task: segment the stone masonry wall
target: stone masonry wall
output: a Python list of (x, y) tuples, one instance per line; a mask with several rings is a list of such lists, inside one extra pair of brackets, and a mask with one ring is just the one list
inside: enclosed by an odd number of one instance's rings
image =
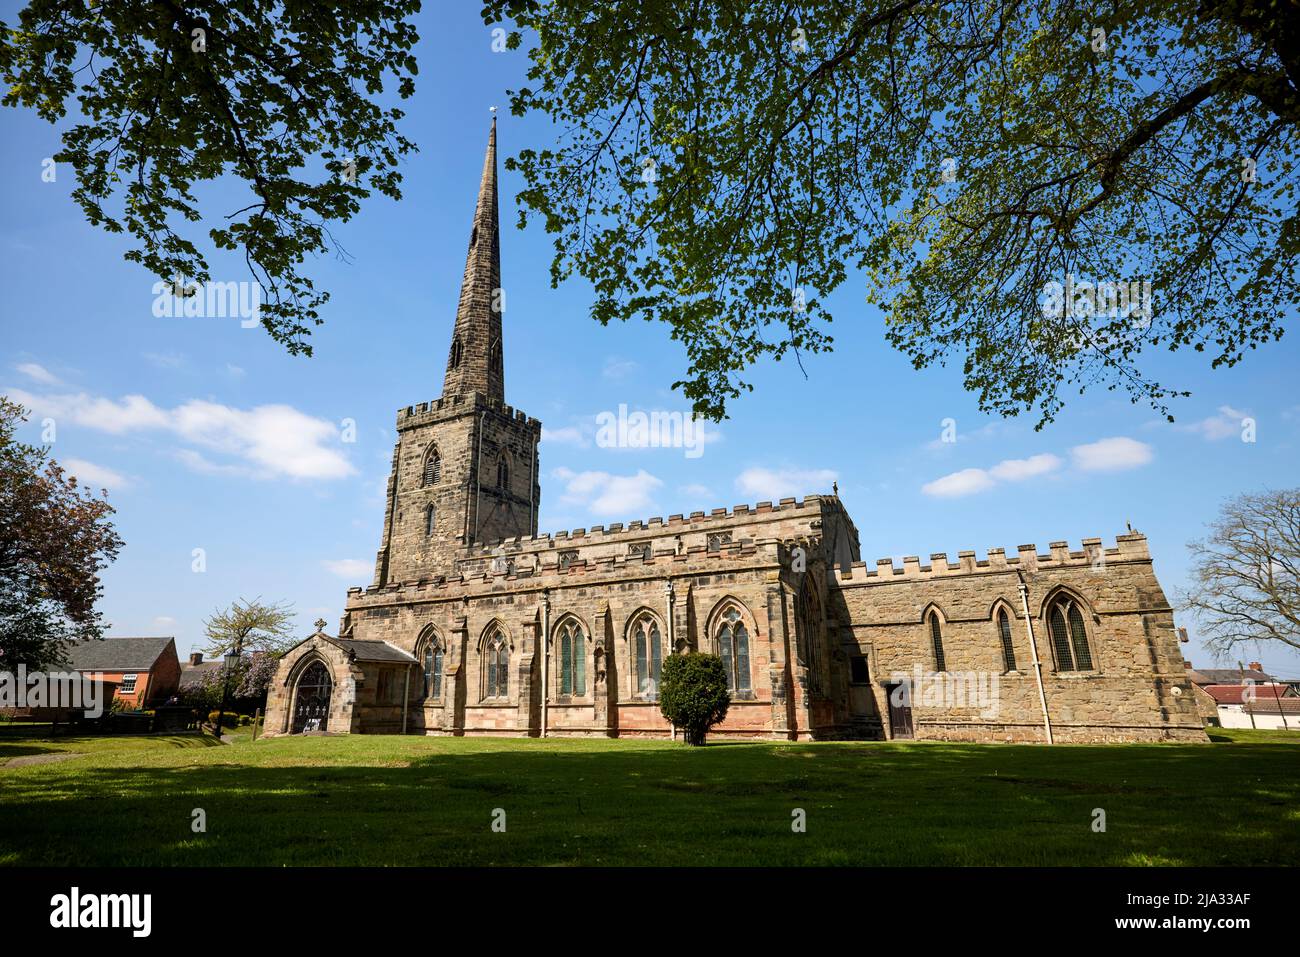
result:
[[(1010, 559), (998, 548), (978, 562), (973, 552), (932, 556), (930, 564), (839, 562), (824, 536), (856, 546), (857, 534), (836, 498), (813, 497), (760, 505), (545, 536), (519, 537), (458, 550), (454, 575), (426, 576), (350, 592), (341, 631), (348, 638), (381, 640), (418, 656), (430, 635), (444, 648), (443, 694), (435, 700), (409, 700), (407, 730), (420, 734), (539, 734), (545, 672), (548, 733), (558, 735), (665, 736), (671, 732), (654, 702), (638, 698), (629, 626), (643, 614), (654, 618), (663, 637), (663, 654), (689, 649), (716, 652), (716, 618), (729, 606), (740, 612), (749, 636), (751, 695), (736, 701), (717, 735), (798, 738), (893, 734), (888, 691), (895, 680), (910, 683), (915, 737), (954, 740), (1043, 741), (1043, 716), (1018, 585), (1025, 580), (1053, 732), (1057, 741), (1204, 740), (1167, 603), (1141, 535), (1121, 536), (1112, 550), (1091, 538), (1075, 553), (1058, 541), (1045, 556), (1029, 545)], [(1079, 673), (1057, 669), (1045, 621), (1047, 602), (1060, 593), (1069, 593), (1083, 609), (1094, 668)], [(973, 702), (934, 699), (934, 654), (925, 615), (933, 608), (941, 618), (947, 682), (960, 677), (980, 680), (984, 698)], [(566, 619), (581, 628), (586, 680), (582, 693), (560, 695), (557, 632)], [(483, 646), (498, 628), (510, 646), (508, 691), (502, 698), (487, 699)], [(358, 705), (348, 730), (399, 730), (400, 710), (387, 715), (367, 700), (369, 674), (356, 685)], [(1010, 615), (1015, 669), (1005, 669), (997, 611)], [(867, 659), (868, 681), (848, 680), (853, 656)], [(818, 612), (810, 624), (799, 599), (810, 588)], [(731, 541), (707, 542), (720, 528), (731, 532)], [(547, 663), (543, 634), (552, 637)]]
[(313, 660), (323, 660), (330, 672), (334, 681), (325, 731), (332, 733), (354, 733), (361, 730), (360, 715), (356, 708), (358, 682), (365, 679), (362, 669), (351, 663), (342, 649), (320, 636), (313, 636), (291, 649), (282, 658), (276, 675), (268, 690), (264, 736), (273, 736), (290, 733), (296, 680), (306, 666)]
[[(909, 557), (900, 570), (884, 559), (871, 571), (861, 564), (838, 576), (837, 623), (845, 652), (868, 656), (876, 708), (888, 715), (887, 686), (895, 679), (940, 692), (927, 616), (932, 608), (940, 614), (947, 675), (982, 681), (985, 691), (997, 686), (995, 705), (954, 694), (951, 681), (944, 697), (911, 695), (916, 737), (955, 740), (1041, 741), (1045, 738), (1043, 712), (1032, 667), (1033, 654), (1018, 589), (1021, 575), (1027, 585), (1030, 617), (1043, 672), (1047, 708), (1056, 741), (1205, 740), (1167, 601), (1155, 577), (1143, 535), (1119, 536), (1117, 548), (1103, 550), (1098, 539), (1085, 540), (1083, 551), (1069, 552), (1064, 542), (1052, 543), (1050, 555), (1040, 556), (1032, 546), (1022, 546), (1019, 556), (1009, 559), (996, 548), (980, 563), (968, 551), (951, 567), (945, 555), (934, 555), (928, 567)], [(1045, 617), (1049, 600), (1065, 592), (1081, 602), (1094, 668), (1077, 672), (1057, 668)], [(1006, 672), (996, 614), (1004, 608), (1011, 618), (1016, 670)]]
[[(563, 735), (667, 736), (671, 730), (654, 703), (637, 695), (631, 626), (646, 615), (659, 626), (663, 655), (689, 648), (717, 652), (716, 623), (722, 611), (734, 607), (744, 620), (749, 643), (751, 693), (735, 703), (717, 735), (779, 735), (810, 731), (805, 724), (792, 726), (787, 677), (792, 640), (779, 613), (785, 584), (776, 542), (757, 548), (656, 558), (603, 569), (581, 563), (531, 581), (501, 574), (454, 586), (401, 588), (352, 596), (345, 625), (350, 638), (381, 640), (419, 656), (419, 640), (433, 636), (444, 648), (444, 677), (441, 700), (420, 703), (417, 729), (428, 733), (537, 734), (541, 725), (542, 653), (539, 637), (547, 626), (552, 637), (547, 665), (549, 733)], [(558, 630), (567, 621), (576, 622), (583, 636), (586, 683), (581, 694), (560, 695)], [(484, 646), (499, 628), (510, 648), (510, 682), (504, 699), (487, 698)]]
[[(378, 586), (441, 574), (453, 566), (468, 539), (498, 538), (534, 534), (540, 489), (537, 483), (537, 449), (541, 424), (508, 407), (475, 393), (409, 407), (397, 416), (398, 439), (387, 494), (387, 504), (374, 584)], [(423, 481), (426, 458), (435, 447), (441, 462), (439, 482), (426, 487)], [(509, 488), (497, 488), (497, 461), (503, 454), (508, 461)], [(433, 533), (427, 531), (427, 507), (436, 509)]]

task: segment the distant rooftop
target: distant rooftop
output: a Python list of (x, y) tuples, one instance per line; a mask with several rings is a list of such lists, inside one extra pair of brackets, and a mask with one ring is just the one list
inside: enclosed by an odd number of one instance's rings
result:
[(1202, 689), (1213, 698), (1217, 704), (1241, 704), (1248, 699), (1253, 699), (1257, 704), (1264, 701), (1271, 701), (1275, 698), (1285, 698), (1291, 690), (1286, 684), (1234, 684), (1232, 685), (1207, 685)]
[(169, 637), (117, 637), (83, 642), (70, 648), (68, 652), (72, 670), (80, 671), (129, 672), (148, 672), (175, 639)]

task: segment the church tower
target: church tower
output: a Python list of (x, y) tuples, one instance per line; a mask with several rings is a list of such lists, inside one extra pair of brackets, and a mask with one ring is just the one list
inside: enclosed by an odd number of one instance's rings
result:
[(540, 493), (537, 455), (541, 423), (504, 404), (504, 364), (502, 322), (505, 304), (501, 281), (495, 121), (493, 117), (440, 399), (398, 410), (398, 434), (388, 486), (384, 528), (375, 571), (375, 586), (455, 574), (455, 560), (466, 547), (511, 537), (536, 535)]

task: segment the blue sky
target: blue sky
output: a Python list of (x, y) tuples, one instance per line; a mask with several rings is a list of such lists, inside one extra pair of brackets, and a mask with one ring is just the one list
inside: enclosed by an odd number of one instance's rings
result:
[[(42, 161), (58, 150), (55, 130), (28, 112), (0, 111), (0, 284), (0, 389), (38, 410), (23, 437), (39, 442), (43, 416), (56, 421), (53, 454), (91, 484), (107, 484), (126, 548), (105, 576), (104, 611), (113, 635), (174, 634), (181, 653), (202, 642), (202, 618), (240, 596), (293, 602), (302, 635), (318, 615), (336, 626), (348, 586), (368, 583), (378, 544), (396, 409), (439, 395), (492, 105), (502, 106), (499, 136), (502, 156), (551, 140), (546, 124), (505, 116), (505, 90), (522, 84), (523, 52), (492, 53), (490, 33), (470, 6), (422, 15), (419, 81), (405, 131), (422, 149), (404, 165), (404, 201), (372, 198), (353, 221), (334, 230), (354, 259), (312, 263), (312, 276), (333, 293), (309, 359), (290, 356), (259, 329), (242, 329), (237, 319), (154, 317), (153, 277), (122, 258), (127, 242), (88, 226), (70, 199), (72, 170), (61, 167), (53, 184), (42, 180)], [(1195, 354), (1151, 356), (1148, 367), (1159, 380), (1194, 392), (1175, 406), (1177, 425), (1110, 392), (1073, 399), (1055, 424), (1036, 434), (1032, 421), (982, 417), (955, 368), (917, 372), (885, 342), (880, 314), (864, 303), (860, 278), (831, 296), (836, 352), (804, 359), (807, 378), (789, 361), (754, 370), (755, 391), (737, 401), (697, 458), (673, 449), (605, 449), (593, 442), (597, 414), (619, 408), (687, 411), (688, 403), (669, 386), (685, 370), (685, 355), (660, 326), (599, 327), (588, 318), (590, 291), (579, 281), (549, 288), (550, 239), (538, 228), (514, 229), (518, 177), (501, 170), (507, 402), (543, 420), (541, 529), (551, 531), (830, 490), (833, 479), (859, 528), (864, 559), (1006, 547), (1102, 536), (1108, 547), (1127, 522), (1148, 535), (1158, 575), (1170, 596), (1186, 583), (1188, 540), (1200, 536), (1223, 498), (1245, 491), (1295, 485), (1300, 457), (1295, 337), (1254, 355), (1237, 369), (1213, 371)], [(1277, 650), (1250, 655), (1281, 674), (1300, 675), (1298, 656)], [(202, 193), (216, 216), (235, 209), (236, 191), (221, 184)], [(213, 256), (214, 280), (247, 279), (235, 259)], [(1240, 419), (1257, 421), (1256, 442), (1240, 441)], [(1192, 660), (1210, 665), (1193, 629)], [(356, 422), (356, 442), (341, 441), (342, 423)], [(942, 442), (945, 419), (955, 420), (956, 442)], [(207, 570), (194, 572), (194, 549), (203, 549)]]

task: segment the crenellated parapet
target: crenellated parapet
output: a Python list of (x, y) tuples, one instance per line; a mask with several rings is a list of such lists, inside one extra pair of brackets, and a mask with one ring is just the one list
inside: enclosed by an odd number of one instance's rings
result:
[(540, 435), (542, 426), (539, 420), (499, 400), (478, 392), (456, 394), (408, 406), (398, 410), (396, 420), (398, 432), (426, 425), (446, 419), (481, 411), (491, 412)]
[(1017, 547), (1017, 554), (1008, 556), (1002, 547), (989, 548), (984, 559), (978, 559), (975, 551), (959, 551), (953, 563), (946, 553), (933, 553), (928, 564), (924, 566), (918, 556), (904, 556), (901, 568), (895, 565), (893, 558), (880, 558), (870, 568), (866, 562), (854, 562), (846, 569), (835, 569), (836, 579), (841, 585), (881, 584), (890, 582), (982, 573), (1014, 571), (1033, 572), (1055, 568), (1080, 567), (1100, 568), (1109, 562), (1149, 562), (1151, 558), (1145, 534), (1135, 532), (1117, 536), (1115, 547), (1104, 548), (1100, 537), (1083, 539), (1079, 550), (1071, 550), (1067, 541), (1050, 542), (1046, 553), (1041, 553), (1035, 544), (1023, 544)]
[(398, 601), (440, 601), (490, 593), (547, 589), (598, 581), (609, 585), (622, 581), (710, 574), (725, 568), (729, 571), (761, 568), (776, 571), (789, 565), (789, 549), (777, 539), (755, 539), (724, 544), (714, 550), (702, 545), (689, 547), (679, 552), (667, 549), (642, 553), (580, 557), (561, 562), (559, 551), (544, 555), (535, 563), (504, 560), (461, 569), (459, 573), (407, 580), (376, 587), (348, 589), (347, 609), (351, 610)]
[(773, 568), (791, 568), (793, 546), (803, 545), (806, 559), (823, 542), (824, 526), (839, 521), (851, 531), (856, 548), (856, 533), (837, 496), (812, 495), (689, 513), (585, 527), (532, 536), (517, 536), (459, 547), (448, 565), (429, 568), (429, 573), (396, 577), (375, 588), (350, 592), (350, 596), (415, 589), (421, 592), (463, 588), (471, 584), (545, 578), (560, 581), (572, 576), (650, 574), (650, 569), (696, 567), (708, 568), (738, 560), (745, 562), (760, 557)]
[(500, 551), (569, 548), (612, 541), (618, 542), (702, 529), (710, 526), (780, 514), (785, 515), (819, 511), (825, 504), (843, 511), (837, 496), (809, 495), (802, 499), (785, 498), (776, 503), (765, 500), (754, 505), (741, 504), (726, 508), (660, 517), (564, 530), (533, 536), (520, 536), (475, 544), (463, 549), (465, 558), (490, 557)]

